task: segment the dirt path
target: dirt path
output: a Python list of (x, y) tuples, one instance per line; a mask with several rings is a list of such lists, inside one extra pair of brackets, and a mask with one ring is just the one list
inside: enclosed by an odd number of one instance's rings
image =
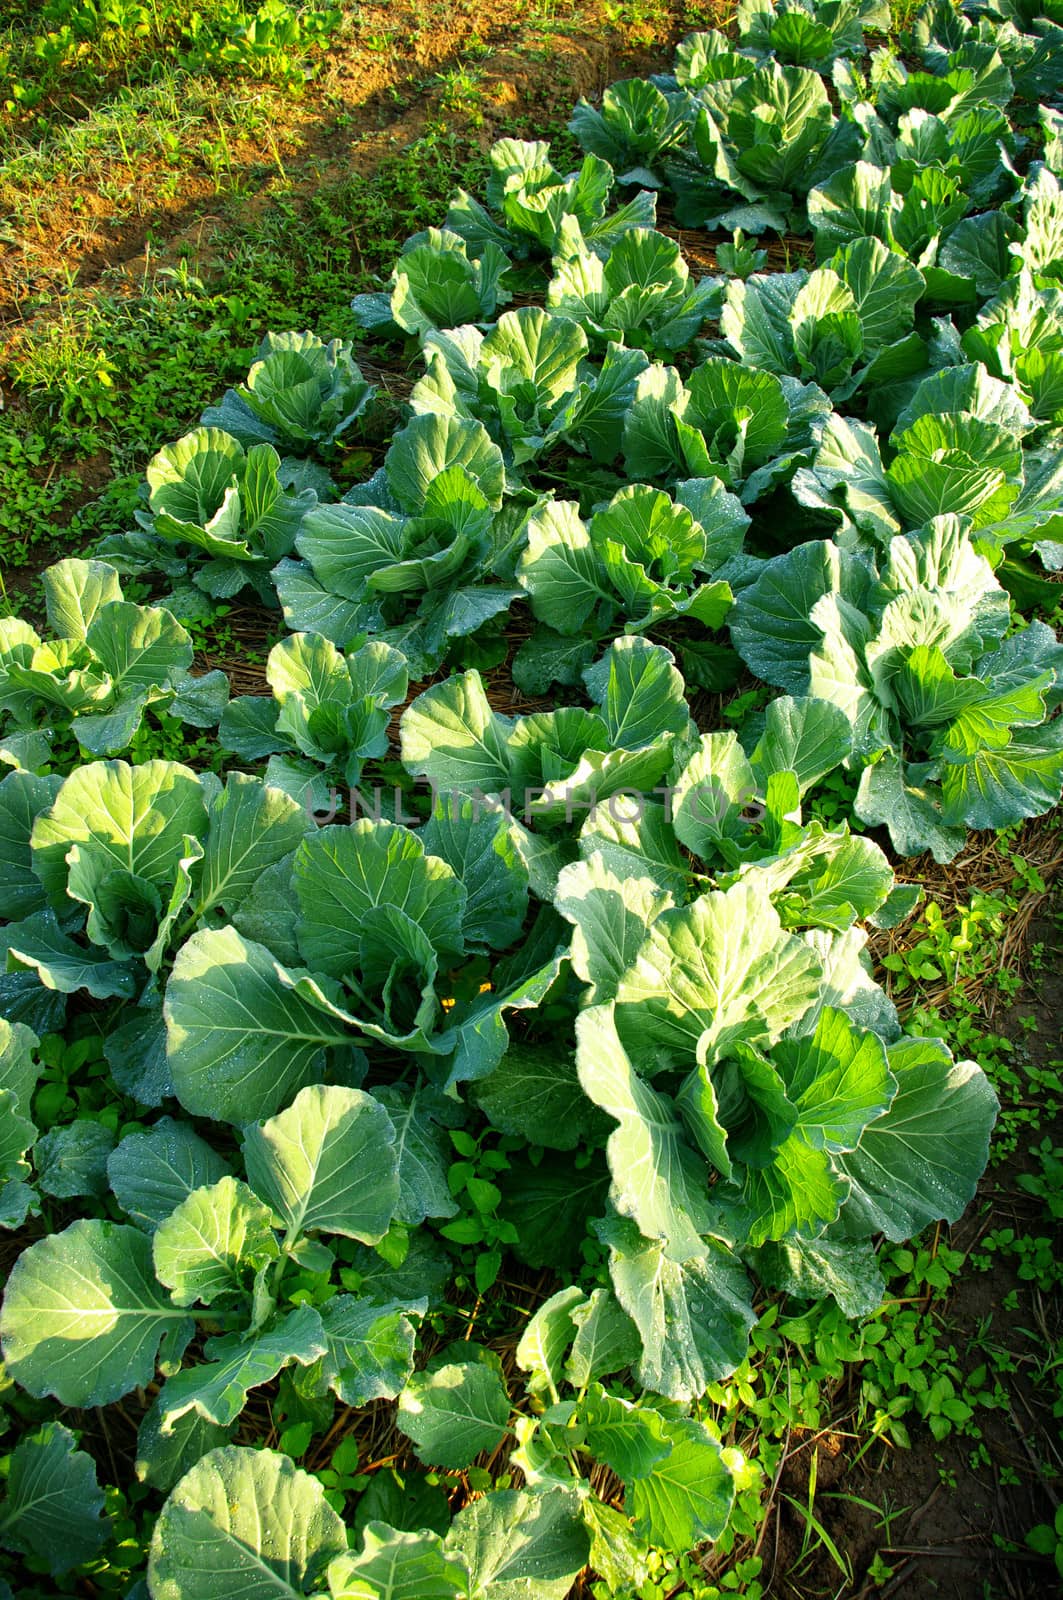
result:
[[(319, 75), (298, 99), (268, 86), (236, 80), (224, 90), (193, 78), (135, 91), (127, 118), (119, 101), (58, 124), (53, 135), (0, 167), (0, 237), (11, 241), (0, 259), (0, 333), (20, 328), (42, 300), (124, 277), (133, 286), (190, 243), (197, 254), (208, 249), (216, 213), (236, 194), (251, 211), (268, 203), (279, 186), (289, 200), (341, 181), (352, 172), (370, 174), (388, 152), (412, 143), (439, 117), (474, 135), (485, 149), (501, 133), (534, 138), (547, 122), (564, 122), (579, 96), (597, 94), (609, 81), (658, 65), (691, 21), (691, 6), (669, 0), (655, 8), (654, 20), (633, 29), (611, 19), (602, 0), (574, 0), (553, 6), (526, 0), (441, 0), (431, 4), (390, 0), (388, 4), (361, 6), (324, 58)], [(171, 126), (180, 118), (181, 144), (174, 146)]]

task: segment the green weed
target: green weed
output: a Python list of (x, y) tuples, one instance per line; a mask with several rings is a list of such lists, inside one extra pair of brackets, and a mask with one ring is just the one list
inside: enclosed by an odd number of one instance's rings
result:
[(247, 6), (232, 0), (149, 0), (47, 0), (35, 15), (28, 11), (11, 20), (0, 62), (0, 90), (7, 112), (30, 112), (60, 92), (64, 98), (98, 91), (100, 83), (119, 77), (128, 84), (149, 78), (161, 63), (175, 64), (192, 73), (229, 73), (265, 79), (298, 89), (316, 72), (313, 53), (327, 47), (343, 22), (342, 8), (313, 10), (289, 6), (278, 0)]

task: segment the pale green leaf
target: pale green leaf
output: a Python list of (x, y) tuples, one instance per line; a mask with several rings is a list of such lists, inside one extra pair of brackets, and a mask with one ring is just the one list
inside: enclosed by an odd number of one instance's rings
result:
[(108, 1536), (110, 1522), (104, 1515), (104, 1496), (98, 1484), (95, 1463), (89, 1454), (77, 1448), (74, 1435), (59, 1422), (47, 1422), (38, 1432), (23, 1436), (11, 1453), (6, 1496), (0, 1511), (0, 1543), (39, 1558), (54, 1578), (91, 1559)]
[(580, 852), (585, 859), (598, 851), (607, 867), (621, 882), (632, 876), (650, 878), (657, 887), (677, 899), (685, 895), (690, 871), (677, 842), (674, 830), (663, 804), (646, 799), (627, 816), (623, 805), (597, 807), (584, 824), (580, 837)]
[(741, 1187), (740, 1213), (749, 1242), (754, 1246), (792, 1234), (814, 1237), (837, 1219), (840, 1207), (849, 1192), (844, 1179), (839, 1177), (826, 1152), (812, 1143), (799, 1125), (775, 1147), (767, 1166), (746, 1166)]
[(246, 1185), (227, 1175), (210, 1186), (195, 1189), (160, 1223), (153, 1236), (153, 1259), (158, 1280), (171, 1290), (175, 1304), (187, 1307), (197, 1302), (205, 1305), (248, 1288), (253, 1272), (279, 1255), (270, 1210)]
[(780, 696), (766, 707), (764, 729), (749, 761), (763, 784), (773, 772), (793, 771), (802, 794), (841, 764), (850, 754), (852, 741), (849, 722), (841, 708), (827, 701), (809, 697)]
[(10, 921), (19, 921), (43, 909), (47, 902), (42, 884), (32, 866), (30, 840), (36, 818), (53, 804), (62, 782), (58, 775), (40, 776), (17, 771), (7, 775), (0, 783), (0, 917)]
[(516, 1347), (515, 1356), (518, 1366), (529, 1375), (527, 1386), (530, 1393), (541, 1396), (547, 1394), (557, 1399), (563, 1359), (576, 1333), (576, 1325), (571, 1312), (586, 1304), (586, 1297), (577, 1286), (569, 1286), (558, 1291), (536, 1309), (526, 1326)]
[(415, 833), (396, 824), (359, 819), (350, 825), (322, 829), (304, 840), (296, 854), (292, 876), (302, 912), (298, 934), (300, 949), (314, 971), (338, 978), (362, 967), (364, 949), (364, 923), (374, 909), (396, 908), (420, 929), (442, 960), (453, 959), (463, 951), (462, 922), (467, 894), (448, 864), (425, 853), (425, 846)]
[(295, 991), (295, 978), (264, 947), (245, 940), (232, 928), (197, 933), (179, 950), (167, 988), (165, 1004), (169, 1060), (178, 1098), (189, 1112), (239, 1124), (270, 1113), (291, 1099), (302, 1085), (323, 1075), (323, 1048), (348, 1043), (350, 1034), (344, 1025)]
[(38, 1185), (42, 1192), (60, 1199), (68, 1199), (83, 1195), (102, 1198), (107, 1188), (107, 1163), (114, 1146), (114, 1135), (110, 1128), (90, 1118), (80, 1118), (71, 1123), (51, 1128), (38, 1141), (34, 1149), (34, 1163), (37, 1173)]
[(586, 1431), (587, 1446), (591, 1453), (625, 1480), (644, 1477), (670, 1453), (664, 1433), (662, 1416), (650, 1408), (643, 1408), (626, 1399), (610, 1395), (597, 1383), (593, 1383), (577, 1414)]
[(34, 1396), (52, 1395), (68, 1406), (86, 1407), (106, 1404), (153, 1380), (159, 1344), (165, 1338), (183, 1347), (193, 1328), (189, 1319), (158, 1285), (152, 1265), (150, 1241), (138, 1229), (95, 1220), (78, 1220), (62, 1232), (44, 1238), (23, 1252), (10, 1273), (0, 1322), (5, 1360), (12, 1376)]
[(581, 1084), (589, 1097), (619, 1123), (606, 1145), (612, 1180), (611, 1199), (619, 1212), (634, 1219), (644, 1237), (662, 1239), (672, 1259), (683, 1261), (701, 1252), (701, 1234), (711, 1231), (714, 1215), (709, 1198), (709, 1170), (700, 1154), (687, 1141), (685, 1128), (672, 1097), (656, 1091), (635, 1072), (617, 1034), (611, 1006), (596, 1006), (577, 1017), (577, 1061)]
[(414, 1375), (399, 1397), (397, 1423), (402, 1432), (413, 1441), (419, 1459), (429, 1466), (467, 1467), (480, 1452), (493, 1449), (503, 1440), (509, 1416), (509, 1401), (503, 1381), (493, 1367), (471, 1358), (461, 1362), (447, 1362), (433, 1370)]
[(836, 1158), (838, 1166), (852, 1182), (852, 1192), (842, 1214), (845, 1234), (857, 1238), (880, 1232), (896, 1242), (910, 1238), (934, 1220), (957, 1221), (971, 1200), (988, 1157), (988, 1140), (998, 1112), (997, 1096), (983, 1071), (972, 1061), (955, 1063), (943, 1041), (933, 1039), (903, 1038), (888, 1049), (889, 1067), (897, 1081), (897, 1092), (886, 1112), (867, 1126), (854, 1152)]
[(671, 1260), (660, 1243), (643, 1239), (633, 1223), (614, 1214), (598, 1225), (599, 1236), (610, 1248), (610, 1272), (617, 1299), (636, 1325), (642, 1342), (642, 1356), (635, 1369), (639, 1382), (649, 1390), (675, 1400), (690, 1400), (702, 1395), (708, 1384), (733, 1372), (746, 1355), (748, 1333), (754, 1321), (747, 1280), (736, 1257), (722, 1244), (710, 1238), (700, 1253), (681, 1263)]
[(33, 866), (53, 903), (62, 903), (67, 877), (67, 853), (75, 844), (121, 869), (158, 886), (169, 886), (174, 864), (180, 856), (185, 835), (201, 836), (205, 833), (207, 816), (203, 789), (196, 774), (186, 767), (164, 760), (149, 760), (133, 767), (121, 761), (97, 762), (78, 768), (65, 780), (51, 808), (38, 817), (32, 835)]
[(610, 1593), (619, 1594), (636, 1590), (646, 1580), (648, 1552), (644, 1544), (635, 1538), (628, 1518), (590, 1493), (581, 1500), (581, 1512), (590, 1540), (588, 1565), (606, 1584)]
[(386, 1110), (391, 1120), (398, 1171), (399, 1192), (394, 1218), (414, 1228), (427, 1217), (451, 1217), (459, 1209), (447, 1185), (447, 1171), (453, 1151), (446, 1129), (461, 1115), (453, 1100), (421, 1082), (415, 1088), (393, 1083), (374, 1089), (374, 1097)]
[(1007, 744), (997, 748), (982, 748), (971, 754), (958, 751), (949, 752), (942, 768), (941, 779), (944, 821), (951, 829), (963, 824), (971, 828), (1002, 829), (1028, 817), (1042, 815), (1058, 803), (1063, 782), (1063, 726), (1057, 720), (1033, 728), (1015, 727)]
[(573, 926), (571, 958), (575, 973), (591, 986), (588, 1000), (597, 1003), (613, 998), (623, 974), (630, 968), (657, 917), (674, 903), (670, 894), (660, 891), (649, 877), (616, 876), (597, 852), (584, 860), (567, 866), (559, 876), (554, 905)]
[(845, 1013), (825, 1006), (819, 1014), (814, 1032), (799, 1039), (782, 1039), (773, 1049), (771, 1058), (785, 1085), (788, 1096), (798, 1113), (798, 1126), (813, 1145), (834, 1153), (855, 1149), (867, 1124), (884, 1113), (893, 1097), (894, 1083), (888, 1066), (885, 1046), (876, 1034), (858, 1029)]
[(216, 1338), (207, 1344), (208, 1360), (197, 1366), (185, 1367), (167, 1379), (159, 1396), (163, 1430), (192, 1410), (224, 1428), (236, 1422), (245, 1406), (250, 1389), (268, 1382), (293, 1361), (306, 1367), (326, 1354), (327, 1346), (319, 1313), (306, 1304), (280, 1318), (265, 1332)]
[(245, 1131), (244, 1154), (249, 1183), (285, 1223), (289, 1245), (303, 1232), (321, 1231), (343, 1235), (376, 1244), (389, 1227), (399, 1199), (399, 1174), (394, 1129), (386, 1110), (373, 1096), (356, 1089), (315, 1084), (304, 1087), (288, 1109)]
[(407, 512), (420, 512), (435, 480), (452, 467), (461, 467), (476, 483), (493, 508), (498, 511), (502, 503), (505, 474), (502, 454), (481, 423), (460, 418), (427, 415), (416, 417), (395, 437), (386, 459), (386, 473), (392, 491)]
[(153, 1600), (281, 1600), (301, 1600), (323, 1578), (328, 1562), (347, 1551), (343, 1522), (327, 1502), (320, 1483), (281, 1453), (229, 1446), (211, 1452), (186, 1474), (171, 1494), (157, 1520), (150, 1554), (149, 1579)]
[[(22, 968), (32, 969), (34, 981), (57, 993), (69, 994), (83, 988), (96, 999), (117, 998), (132, 999), (137, 991), (137, 975), (127, 962), (110, 960), (104, 951), (77, 944), (60, 929), (54, 912), (46, 909), (0, 931), (0, 950), (7, 955), (6, 969), (13, 973)], [(38, 1023), (39, 1032), (47, 1030)]]
[(598, 1286), (583, 1304), (573, 1307), (569, 1315), (576, 1327), (576, 1335), (564, 1368), (573, 1387), (584, 1389), (592, 1380), (611, 1374), (624, 1371), (637, 1361), (640, 1353), (640, 1342), (637, 1329), (610, 1289)]
[(682, 678), (675, 666), (671, 651), (636, 636), (615, 639), (600, 661), (583, 673), (588, 691), (597, 701), (612, 745), (624, 750), (635, 750), (651, 744), (663, 734), (685, 732), (690, 720)]
[(99, 607), (88, 626), (85, 642), (111, 680), (115, 691), (123, 697), (152, 691), (161, 686), (173, 685), (186, 675), (193, 662), (194, 652), (190, 635), (166, 609), (154, 606), (141, 606), (125, 601), (114, 601)]
[(118, 1203), (138, 1225), (150, 1232), (196, 1190), (215, 1183), (227, 1174), (227, 1163), (186, 1123), (167, 1116), (160, 1118), (148, 1131), (129, 1133), (107, 1159), (107, 1176)]
[(49, 627), (57, 638), (84, 640), (88, 628), (101, 607), (123, 598), (119, 576), (114, 568), (101, 561), (67, 558), (45, 569), (42, 576)]
[(359, 1554), (339, 1556), (328, 1568), (329, 1591), (334, 1600), (459, 1600), (466, 1593), (467, 1573), (464, 1564), (447, 1558), (439, 1535), (428, 1530), (404, 1532), (372, 1520), (364, 1527), (363, 1547)]
[(929, 849), (935, 861), (943, 864), (953, 860), (966, 841), (966, 829), (947, 823), (940, 799), (928, 786), (919, 786), (907, 781), (904, 764), (895, 756), (887, 753), (875, 764), (864, 769), (853, 812), (863, 824), (887, 826), (894, 849), (901, 855), (917, 855)]
[(426, 853), (447, 863), (461, 883), (467, 895), (463, 916), (463, 930), (466, 941), (473, 946), (484, 944), (499, 951), (508, 947), (519, 934), (528, 910), (528, 871), (520, 855), (505, 816), (480, 809), (474, 801), (444, 795), (420, 832)]
[(705, 1541), (719, 1538), (728, 1523), (735, 1493), (734, 1482), (719, 1445), (703, 1424), (691, 1418), (661, 1420), (661, 1434), (671, 1450), (646, 1473), (628, 1483), (624, 1507), (634, 1518), (635, 1532), (653, 1544), (680, 1556)]
[(765, 1284), (797, 1297), (818, 1301), (831, 1294), (846, 1317), (855, 1318), (870, 1316), (881, 1304), (885, 1289), (872, 1241), (821, 1238), (815, 1239), (792, 1238), (766, 1244), (755, 1253), (754, 1261), (758, 1275)]
[(265, 871), (291, 854), (312, 825), (305, 809), (279, 790), (266, 787), (260, 780), (243, 773), (229, 773), (225, 787), (211, 805), (203, 864), (196, 901), (195, 915), (200, 918), (213, 908), (222, 908), (229, 917), (243, 904)]
[(678, 777), (672, 797), (672, 807), (676, 837), (691, 851), (707, 860), (714, 860), (721, 840), (740, 837), (745, 830), (743, 814), (756, 798), (757, 786), (752, 766), (742, 750), (735, 732), (704, 733), (697, 748)]
[(587, 1562), (588, 1538), (581, 1524), (575, 1492), (556, 1488), (535, 1496), (513, 1490), (495, 1491), (467, 1504), (458, 1514), (444, 1543), (451, 1558), (464, 1562), (470, 1574), (469, 1600), (565, 1600), (577, 1575)]
[(157, 1396), (141, 1420), (138, 1431), (135, 1469), (138, 1480), (166, 1494), (207, 1453), (229, 1443), (230, 1429), (223, 1428), (192, 1409), (165, 1427), (161, 1397)]
[(416, 1334), (411, 1318), (425, 1315), (429, 1300), (382, 1303), (340, 1293), (326, 1303), (321, 1314), (327, 1348), (322, 1364), (322, 1378), (345, 1406), (359, 1407), (379, 1398), (396, 1399), (412, 1375)]
[(439, 790), (497, 792), (506, 788), (510, 780), (511, 765), (508, 744), (511, 723), (491, 709), (478, 671), (472, 669), (459, 677), (453, 677), (417, 697), (402, 716), (402, 761), (414, 775), (428, 777)]
[(471, 1097), (490, 1123), (502, 1133), (521, 1135), (532, 1143), (551, 1149), (572, 1151), (597, 1123), (598, 1116), (581, 1089), (573, 1055), (567, 1051), (514, 1040), (490, 1075), (471, 1086)]
[(518, 579), (531, 598), (532, 609), (536, 617), (562, 635), (578, 634), (600, 602), (613, 599), (612, 590), (606, 579), (601, 559), (579, 514), (579, 504), (567, 501), (549, 501), (529, 519), (527, 547), (518, 567)]
[(752, 883), (738, 883), (725, 892), (709, 892), (685, 907), (663, 912), (651, 929), (637, 959), (617, 988), (617, 1026), (634, 1063), (655, 1071), (668, 1060), (692, 1061), (704, 1034), (707, 1059), (740, 1039), (754, 1044), (775, 1039), (808, 1008), (818, 994), (820, 965), (808, 945), (782, 931), (778, 915), (764, 891)]

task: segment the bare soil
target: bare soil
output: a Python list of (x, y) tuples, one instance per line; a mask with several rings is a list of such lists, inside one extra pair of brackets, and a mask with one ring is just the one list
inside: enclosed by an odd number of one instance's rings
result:
[[(446, 0), (430, 5), (391, 0), (358, 8), (357, 24), (335, 41), (319, 73), (298, 99), (252, 84), (234, 84), (233, 99), (261, 105), (268, 121), (268, 139), (229, 135), (225, 182), (213, 176), (207, 155), (183, 170), (177, 187), (164, 148), (126, 160), (119, 148), (94, 156), (91, 169), (56, 173), (44, 197), (21, 190), (17, 176), (0, 177), (0, 236), (17, 240), (0, 259), (0, 332), (23, 323), (29, 301), (120, 274), (137, 286), (147, 273), (192, 246), (193, 271), (209, 270), (211, 241), (227, 191), (240, 190), (242, 207), (267, 205), (279, 189), (290, 199), (375, 169), (384, 155), (415, 142), (432, 120), (449, 117), (447, 73), (466, 67), (475, 83), (479, 123), (474, 134), (485, 150), (502, 132), (532, 137), (549, 117), (565, 119), (579, 95), (593, 96), (616, 78), (648, 71), (664, 59), (692, 9), (679, 3), (662, 6), (662, 24), (624, 31), (609, 21), (602, 0), (572, 0), (546, 24), (524, 0)], [(195, 136), (210, 141), (221, 128), (206, 104)]]

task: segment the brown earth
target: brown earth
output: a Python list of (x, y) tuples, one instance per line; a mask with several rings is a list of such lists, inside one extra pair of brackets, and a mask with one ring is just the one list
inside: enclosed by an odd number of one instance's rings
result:
[[(631, 30), (610, 21), (602, 0), (574, 0), (554, 8), (548, 21), (530, 0), (442, 0), (428, 6), (393, 0), (385, 5), (359, 6), (356, 20), (324, 56), (321, 73), (298, 99), (252, 84), (233, 84), (233, 100), (265, 118), (264, 135), (225, 134), (227, 182), (218, 184), (206, 154), (173, 182), (175, 167), (161, 143), (127, 161), (120, 148), (98, 153), (90, 171), (56, 172), (45, 196), (31, 194), (20, 181), (17, 161), (0, 170), (0, 238), (10, 242), (6, 260), (0, 256), (0, 331), (23, 323), (27, 300), (97, 283), (105, 274), (119, 273), (134, 285), (191, 243), (193, 271), (209, 270), (209, 247), (226, 191), (240, 190), (242, 207), (269, 204), (278, 179), (288, 199), (375, 169), (385, 154), (415, 142), (432, 119), (462, 110), (447, 103), (458, 91), (441, 78), (467, 67), (477, 100), (478, 139), (485, 149), (501, 132), (535, 137), (535, 125), (552, 116), (564, 120), (579, 95), (595, 95), (610, 81), (658, 66), (682, 31), (720, 16), (714, 3), (693, 6), (670, 0), (659, 7), (659, 20)], [(208, 142), (224, 132), (214, 107), (191, 80), (183, 112), (199, 119), (195, 134)]]

